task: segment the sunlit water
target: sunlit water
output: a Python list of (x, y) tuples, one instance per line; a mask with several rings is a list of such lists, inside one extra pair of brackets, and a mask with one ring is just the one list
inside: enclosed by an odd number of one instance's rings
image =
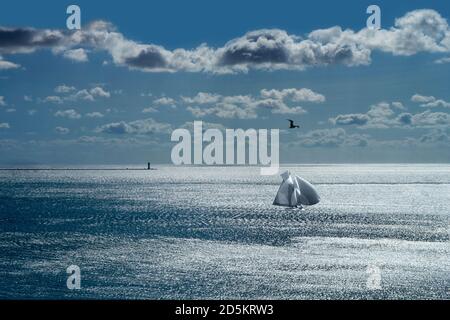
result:
[[(288, 166), (292, 172), (312, 181), (323, 199), (319, 204), (302, 211), (275, 207), (271, 205), (281, 180), (279, 176), (261, 177), (258, 168), (228, 167), (195, 167), (189, 168), (161, 166), (151, 171), (0, 171), (0, 298), (125, 298), (176, 299), (212, 298), (337, 299), (384, 298), (449, 298), (450, 276), (449, 220), (450, 216), (450, 165), (356, 165), (310, 166)], [(66, 288), (66, 268), (73, 263), (81, 268), (81, 290), (71, 291)], [(380, 269), (380, 288), (374, 289), (370, 284), (369, 265)]]

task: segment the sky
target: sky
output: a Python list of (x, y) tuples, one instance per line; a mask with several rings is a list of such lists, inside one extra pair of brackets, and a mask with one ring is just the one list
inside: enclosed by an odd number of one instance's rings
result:
[[(202, 120), (205, 128), (280, 129), (280, 161), (286, 163), (382, 163), (387, 162), (446, 163), (450, 162), (450, 25), (450, 4), (446, 1), (348, 1), (342, 2), (317, 0), (307, 4), (296, 1), (260, 1), (256, 2), (230, 1), (126, 1), (33, 2), (18, 0), (2, 2), (0, 12), (0, 165), (53, 164), (113, 164), (170, 163), (171, 148), (177, 143), (170, 141), (171, 132), (178, 128), (192, 128), (192, 122)], [(367, 6), (377, 4), (381, 10), (381, 30), (371, 30), (366, 27)], [(68, 30), (66, 9), (72, 3), (81, 8), (81, 30)], [(301, 128), (288, 130), (287, 119), (294, 119)]]

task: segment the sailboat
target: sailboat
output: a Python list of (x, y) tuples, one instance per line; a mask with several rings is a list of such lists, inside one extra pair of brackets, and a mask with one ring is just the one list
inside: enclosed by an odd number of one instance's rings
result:
[(286, 171), (281, 174), (283, 181), (280, 186), (274, 201), (273, 205), (283, 206), (295, 208), (295, 207), (302, 208), (304, 205), (307, 206), (313, 205), (319, 203), (320, 197), (315, 189), (311, 183), (304, 179), (300, 177), (295, 175), (291, 175), (290, 171)]

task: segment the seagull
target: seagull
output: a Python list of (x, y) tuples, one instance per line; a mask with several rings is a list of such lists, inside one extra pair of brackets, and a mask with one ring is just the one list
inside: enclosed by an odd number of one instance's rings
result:
[(290, 129), (295, 128), (300, 128), (300, 127), (299, 125), (295, 125), (293, 120), (289, 119), (287, 119), (289, 122), (290, 123), (289, 126)]

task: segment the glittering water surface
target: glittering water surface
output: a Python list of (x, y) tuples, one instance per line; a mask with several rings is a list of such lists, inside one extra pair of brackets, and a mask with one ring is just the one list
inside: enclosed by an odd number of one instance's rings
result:
[[(450, 280), (449, 238), (450, 198), (450, 165), (347, 165), (317, 166), (294, 165), (285, 167), (315, 184), (323, 202), (303, 211), (274, 207), (272, 203), (281, 178), (259, 176), (259, 168), (227, 167), (195, 167), (189, 168), (162, 166), (153, 171), (63, 171), (0, 171), (0, 298), (146, 298), (155, 299), (200, 298), (273, 298), (277, 299), (364, 298), (449, 298)], [(66, 268), (71, 264), (79, 265), (82, 275), (81, 290), (71, 291), (66, 288)], [(367, 286), (371, 273), (366, 273), (369, 265), (380, 269), (381, 289), (374, 290)]]

